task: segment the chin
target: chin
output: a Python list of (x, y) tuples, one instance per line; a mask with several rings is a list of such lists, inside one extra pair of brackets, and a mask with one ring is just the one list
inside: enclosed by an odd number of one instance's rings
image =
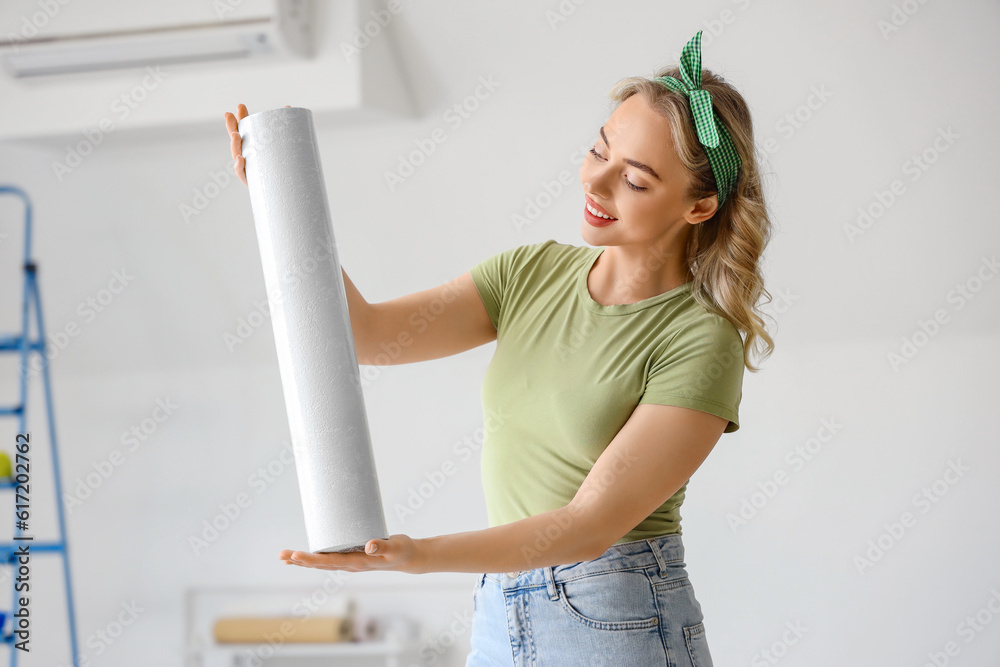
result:
[(583, 219), (580, 233), (584, 241), (593, 246), (603, 246), (608, 245), (606, 242), (608, 235), (605, 229), (593, 227), (589, 222)]

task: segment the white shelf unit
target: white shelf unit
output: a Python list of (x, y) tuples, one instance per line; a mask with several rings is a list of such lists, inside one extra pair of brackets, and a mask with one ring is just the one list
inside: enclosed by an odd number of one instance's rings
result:
[[(313, 665), (319, 660), (330, 667), (359, 664), (362, 657), (365, 665), (384, 665), (388, 667), (408, 667), (433, 663), (437, 666), (463, 665), (468, 648), (473, 588), (477, 579), (476, 574), (407, 575), (397, 581), (373, 581), (361, 572), (344, 577), (337, 588), (322, 583), (312, 586), (205, 586), (188, 588), (184, 594), (184, 638), (187, 667), (241, 667)], [(365, 640), (327, 643), (215, 643), (213, 633), (214, 621), (223, 616), (293, 616), (304, 600), (316, 601), (318, 591), (327, 591), (322, 603), (311, 610), (318, 615), (342, 615), (349, 610), (361, 626), (376, 625), (366, 632), (358, 631)]]

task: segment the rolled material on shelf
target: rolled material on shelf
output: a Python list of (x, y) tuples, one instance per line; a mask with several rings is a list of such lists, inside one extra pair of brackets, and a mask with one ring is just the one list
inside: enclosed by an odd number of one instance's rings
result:
[(226, 617), (218, 619), (214, 625), (213, 634), (216, 643), (258, 643), (280, 638), (282, 643), (348, 642), (353, 640), (353, 626), (350, 618), (332, 616), (304, 618), (294, 617)]
[(244, 117), (238, 124), (249, 192), (260, 253), (293, 449), (309, 548), (313, 553), (361, 551), (368, 540), (388, 538), (349, 314), (348, 302), (334, 236), (311, 111), (295, 107), (268, 110)]

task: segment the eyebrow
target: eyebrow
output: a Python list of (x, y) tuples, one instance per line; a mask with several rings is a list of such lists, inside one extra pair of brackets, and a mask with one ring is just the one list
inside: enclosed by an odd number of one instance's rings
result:
[[(649, 174), (658, 180), (662, 182), (662, 180), (656, 172), (649, 166), (635, 160), (627, 158), (625, 158), (625, 162)], [(603, 125), (600, 129), (600, 134), (606, 145), (610, 148), (610, 144), (605, 134)]]

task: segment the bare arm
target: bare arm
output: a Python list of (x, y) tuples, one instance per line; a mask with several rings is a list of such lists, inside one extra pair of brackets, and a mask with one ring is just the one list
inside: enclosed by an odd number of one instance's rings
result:
[[(385, 365), (409, 363), (434, 359), (456, 354), (495, 340), (497, 333), (469, 272), (443, 285), (375, 304), (366, 304), (344, 272), (359, 365)], [(355, 304), (360, 315), (355, 323)]]
[(287, 562), (325, 569), (369, 570), (389, 569), (418, 574), (434, 572), (498, 572), (529, 569), (596, 559), (670, 498), (701, 465), (724, 432), (728, 420), (702, 411), (669, 405), (639, 404), (617, 435), (599, 457), (571, 501), (564, 506), (502, 525), (480, 530), (416, 539), (399, 533), (387, 539), (374, 539), (365, 544), (378, 546), (375, 552), (336, 554), (318, 554), (284, 549), (279, 556)]

